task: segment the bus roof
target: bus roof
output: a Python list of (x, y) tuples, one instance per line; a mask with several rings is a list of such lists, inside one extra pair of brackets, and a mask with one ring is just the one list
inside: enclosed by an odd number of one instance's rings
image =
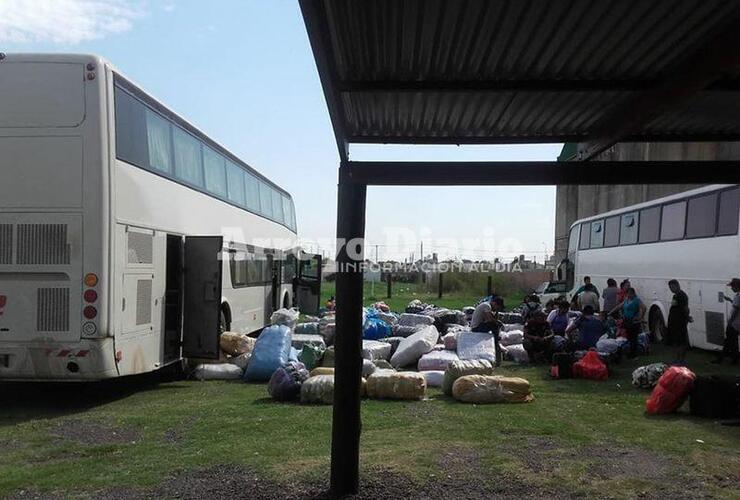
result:
[(102, 57), (92, 54), (50, 53), (14, 53), (16, 54), (6, 54), (6, 62), (19, 62), (76, 63), (83, 64), (92, 63), (110, 69), (118, 78), (124, 82), (127, 90), (137, 94), (151, 104), (156, 105), (157, 111), (167, 116), (189, 132), (207, 142), (209, 146), (218, 151), (282, 193), (292, 200), (291, 194), (245, 162), (229, 150), (214, 140), (179, 114), (168, 107), (141, 86), (133, 81), (122, 73), (109, 61)]
[(577, 220), (570, 225), (569, 231), (575, 226), (582, 223), (600, 219), (633, 211), (676, 200), (679, 200), (701, 194), (724, 189), (730, 187), (737, 186), (734, 184), (713, 184), (659, 198), (636, 204), (631, 205), (610, 211), (597, 214)]

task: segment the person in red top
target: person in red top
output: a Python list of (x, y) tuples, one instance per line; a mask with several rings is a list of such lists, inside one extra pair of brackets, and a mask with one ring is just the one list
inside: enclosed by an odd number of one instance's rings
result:
[(630, 279), (626, 279), (621, 282), (619, 292), (618, 290), (617, 297), (617, 301), (615, 302), (619, 303), (623, 302), (627, 297), (627, 291), (631, 286)]

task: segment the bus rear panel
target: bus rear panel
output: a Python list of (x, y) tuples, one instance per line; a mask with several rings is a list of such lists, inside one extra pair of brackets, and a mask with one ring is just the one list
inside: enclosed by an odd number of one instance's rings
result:
[(92, 56), (9, 56), (0, 63), (0, 80), (4, 88), (0, 98), (0, 170), (4, 178), (0, 185), (0, 379), (86, 380), (117, 376), (113, 342), (107, 335), (105, 251), (106, 237), (106, 185), (108, 165), (105, 138), (106, 122), (104, 117), (105, 75), (102, 63)]

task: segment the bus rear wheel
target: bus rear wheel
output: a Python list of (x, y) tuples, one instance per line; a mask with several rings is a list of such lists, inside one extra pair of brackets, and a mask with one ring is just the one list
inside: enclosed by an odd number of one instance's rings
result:
[(650, 326), (651, 340), (655, 343), (660, 342), (664, 342), (667, 337), (666, 325), (661, 312), (655, 308), (650, 315)]

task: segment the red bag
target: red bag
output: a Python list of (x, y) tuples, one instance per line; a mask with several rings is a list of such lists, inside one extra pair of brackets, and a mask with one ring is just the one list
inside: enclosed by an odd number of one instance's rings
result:
[(649, 415), (672, 413), (676, 411), (684, 402), (689, 395), (694, 383), (696, 376), (689, 368), (673, 366), (667, 369), (660, 378), (650, 397), (646, 402), (646, 410)]
[(573, 365), (573, 376), (576, 378), (583, 378), (597, 380), (606, 380), (608, 377), (608, 370), (606, 365), (600, 359), (596, 351), (588, 351), (584, 357)]

